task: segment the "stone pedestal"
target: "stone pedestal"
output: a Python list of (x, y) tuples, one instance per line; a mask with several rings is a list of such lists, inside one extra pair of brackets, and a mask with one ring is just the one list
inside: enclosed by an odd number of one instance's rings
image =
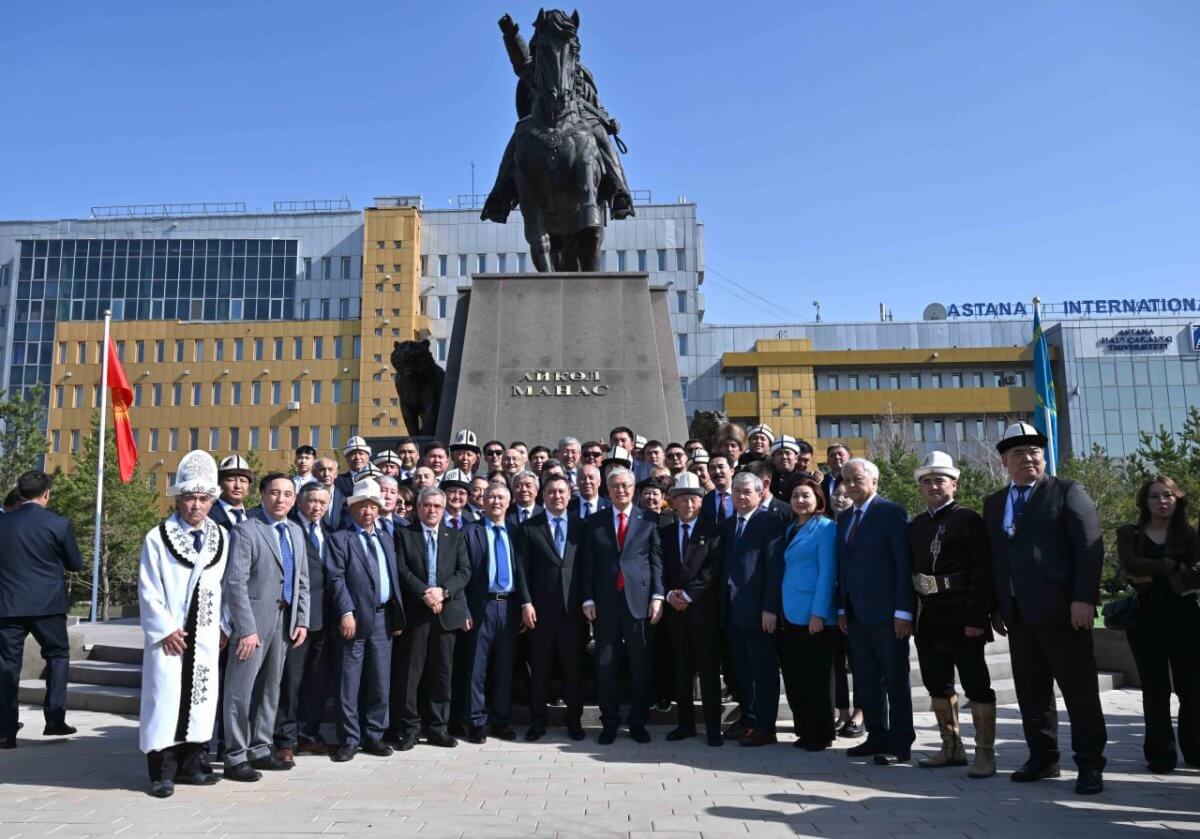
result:
[(473, 276), (470, 287), (460, 287), (438, 427), (438, 438), (448, 441), (457, 429), (472, 428), (480, 439), (518, 440), (551, 446), (564, 435), (605, 441), (611, 428), (622, 424), (651, 439), (684, 441), (687, 429), (665, 287), (651, 287), (645, 273), (550, 273), (546, 274), (484, 274)]

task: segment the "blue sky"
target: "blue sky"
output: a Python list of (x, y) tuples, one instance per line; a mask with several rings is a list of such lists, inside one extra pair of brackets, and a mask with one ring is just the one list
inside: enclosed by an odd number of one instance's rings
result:
[[(706, 226), (708, 321), (742, 323), (810, 315), (816, 298), (826, 320), (870, 320), (885, 301), (899, 318), (918, 317), (927, 302), (1200, 295), (1200, 49), (1200, 4), (1187, 2), (885, 2), (715, 3), (606, 1), (579, 4), (584, 60), (595, 73), (605, 105), (623, 123), (630, 182), (660, 200), (693, 199)], [(232, 200), (267, 209), (273, 199), (349, 197), (358, 208), (378, 194), (422, 194), (430, 207), (470, 190), (473, 160), (478, 191), (486, 192), (513, 121), (513, 86), (495, 20), (509, 10), (527, 33), (538, 6), (473, 2), (214, 2), (202, 3), (9, 3), (0, 14), (0, 99), (6, 119), (0, 135), (0, 218), (80, 217), (94, 204)], [(771, 304), (742, 296), (735, 283), (749, 287)]]

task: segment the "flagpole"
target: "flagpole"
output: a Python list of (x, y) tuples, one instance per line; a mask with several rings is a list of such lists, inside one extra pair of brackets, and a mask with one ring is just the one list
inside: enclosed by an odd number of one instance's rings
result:
[[(1046, 461), (1052, 465), (1051, 474), (1055, 474), (1057, 470), (1057, 441), (1056, 428), (1051, 422), (1050, 404), (1043, 404), (1040, 410), (1043, 425), (1046, 430), (1047, 442), (1049, 456)], [(1044, 336), (1044, 328), (1040, 323), (1040, 298), (1036, 296), (1032, 300), (1034, 308), (1035, 317)], [(1040, 341), (1044, 342), (1043, 336)]]
[(99, 621), (98, 608), (98, 593), (100, 578), (100, 561), (102, 526), (102, 517), (106, 440), (106, 421), (108, 397), (107, 393), (109, 358), (109, 344), (111, 317), (111, 310), (105, 309), (104, 314), (103, 338), (100, 351), (102, 360), (100, 390), (99, 441), (94, 530), (91, 608), (91, 619), (93, 623)]

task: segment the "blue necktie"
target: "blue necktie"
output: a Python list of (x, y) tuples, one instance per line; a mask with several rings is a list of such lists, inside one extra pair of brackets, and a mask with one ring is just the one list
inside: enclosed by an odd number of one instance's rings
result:
[(717, 492), (717, 519), (719, 522), (725, 520), (729, 514), (727, 510), (726, 503), (727, 494), (723, 492)]
[(287, 532), (287, 526), (283, 522), (274, 526), (279, 535), (280, 550), (283, 563), (284, 582), (282, 600), (291, 605), (293, 593), (294, 556)]
[(735, 538), (735, 542), (739, 540), (742, 536), (746, 527), (747, 519), (739, 517), (736, 529)]
[(523, 509), (519, 509), (518, 513), (519, 523), (523, 524), (526, 520), (527, 515), (527, 511)]
[(502, 534), (502, 529), (500, 525), (493, 525), (494, 536), (495, 572), (495, 587), (501, 591), (508, 591), (510, 584), (510, 575), (508, 565), (507, 549)]
[(242, 523), (245, 519), (245, 513), (244, 509), (236, 509), (232, 511), (236, 519), (236, 523), (238, 524)]
[(197, 553), (201, 551), (203, 544), (203, 531), (198, 529), (190, 531), (193, 539), (194, 548)]
[(386, 604), (390, 598), (390, 579), (386, 562), (386, 555), (381, 543), (378, 531), (371, 533), (361, 531), (369, 549), (374, 555), (377, 562), (380, 585), (380, 594), (379, 605)]
[(427, 561), (428, 565), (427, 576), (427, 585), (430, 587), (437, 587), (437, 548), (436, 537), (433, 531), (426, 531)]
[(592, 511), (591, 508), (591, 502), (585, 500), (581, 502), (581, 511), (582, 517), (585, 521), (589, 517)]
[(681, 539), (680, 554), (681, 562), (686, 556), (686, 549), (689, 538), (689, 524), (683, 523), (681, 526)]
[(863, 515), (863, 509), (855, 509), (852, 521), (847, 534), (847, 545), (852, 545)]
[(1012, 524), (1014, 528), (1023, 514), (1027, 502), (1027, 498), (1032, 488), (1031, 486), (1020, 486), (1016, 488), (1016, 495), (1012, 503)]
[(565, 549), (565, 533), (562, 527), (562, 520), (559, 518), (554, 518), (554, 541), (557, 554), (561, 559), (564, 555)]
[(308, 530), (310, 541), (315, 549), (316, 548), (319, 554), (321, 549), (321, 545), (317, 530), (318, 526), (317, 522), (310, 522)]

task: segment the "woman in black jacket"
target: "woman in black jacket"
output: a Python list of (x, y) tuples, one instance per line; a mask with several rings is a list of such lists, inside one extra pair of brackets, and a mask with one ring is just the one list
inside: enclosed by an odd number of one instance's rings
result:
[(1178, 724), (1180, 749), (1188, 766), (1200, 766), (1200, 642), (1200, 609), (1195, 592), (1200, 588), (1200, 566), (1197, 562), (1197, 532), (1188, 522), (1187, 502), (1176, 482), (1167, 476), (1156, 476), (1142, 485), (1137, 496), (1139, 523), (1121, 526), (1117, 532), (1119, 564), (1137, 589), (1136, 617), (1127, 634), (1142, 684), (1145, 727), (1144, 754), (1150, 771), (1160, 773), (1171, 772), (1177, 764), (1176, 743), (1171, 723), (1170, 706), (1172, 683), (1180, 701)]

